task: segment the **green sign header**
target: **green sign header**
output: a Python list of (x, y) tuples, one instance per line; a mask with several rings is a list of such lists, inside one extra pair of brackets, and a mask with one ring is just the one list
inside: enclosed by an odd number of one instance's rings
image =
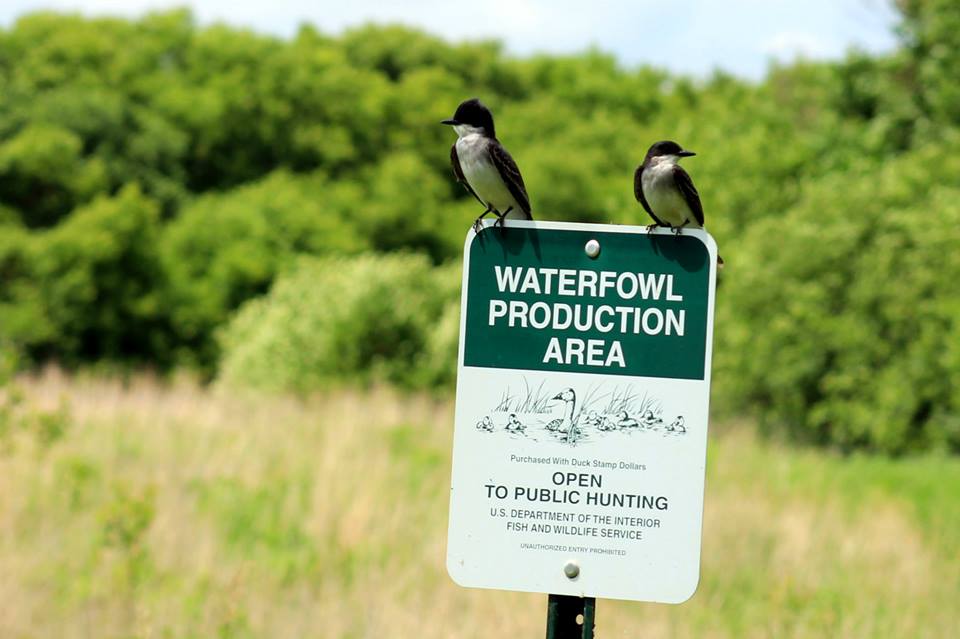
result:
[[(711, 259), (708, 247), (699, 236), (582, 230), (551, 228), (525, 228), (509, 225), (504, 229), (485, 229), (467, 245), (467, 263), (464, 366), (704, 380)], [(599, 242), (599, 254), (592, 259), (584, 249), (590, 239)]]

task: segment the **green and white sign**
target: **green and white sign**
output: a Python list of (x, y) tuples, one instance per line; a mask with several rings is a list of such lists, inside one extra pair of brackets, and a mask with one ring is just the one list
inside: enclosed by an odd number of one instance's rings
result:
[(703, 230), (685, 230), (679, 237), (663, 229), (650, 233), (643, 227), (510, 221), (504, 230), (488, 228), (468, 234), (465, 249), (447, 568), (455, 581), (465, 586), (649, 601), (680, 602), (692, 596), (698, 582), (717, 251), (712, 238)]

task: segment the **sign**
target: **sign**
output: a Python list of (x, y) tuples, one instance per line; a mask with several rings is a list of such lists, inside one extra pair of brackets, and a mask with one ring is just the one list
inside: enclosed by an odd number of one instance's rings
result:
[(678, 236), (663, 228), (649, 233), (645, 227), (510, 221), (504, 229), (484, 227), (478, 235), (471, 228), (465, 246), (447, 565), (451, 578), (464, 586), (595, 597), (678, 603), (691, 597), (698, 584), (717, 253), (713, 239), (703, 230), (685, 230)]

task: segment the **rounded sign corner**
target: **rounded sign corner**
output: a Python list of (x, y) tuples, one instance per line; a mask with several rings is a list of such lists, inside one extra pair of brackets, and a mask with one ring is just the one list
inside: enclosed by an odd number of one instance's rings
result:
[(464, 246), (464, 260), (466, 261), (470, 253), (470, 250), (474, 242), (479, 236), (472, 224), (465, 235)]
[(715, 262), (719, 249), (714, 237), (705, 229), (697, 229), (695, 233), (688, 235), (690, 237), (695, 237), (704, 245), (713, 262)]
[(685, 603), (692, 599), (696, 593), (698, 591), (701, 577), (699, 570), (698, 570), (694, 577), (692, 584), (678, 597), (665, 602), (666, 603), (676, 605), (680, 605)]
[(462, 561), (458, 562), (453, 557), (447, 556), (446, 567), (447, 573), (451, 580), (457, 585), (461, 587), (469, 587), (471, 586), (460, 572), (459, 569), (463, 567)]
[(481, 222), (480, 230), (477, 232), (475, 224), (470, 226), (466, 234), (464, 244), (464, 260), (466, 260), (475, 242), (480, 239), (484, 232), (493, 227), (492, 223), (485, 220)]

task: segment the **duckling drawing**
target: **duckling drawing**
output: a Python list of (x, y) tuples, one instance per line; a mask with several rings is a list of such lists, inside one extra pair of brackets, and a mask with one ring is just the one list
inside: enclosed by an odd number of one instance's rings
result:
[(615, 425), (619, 428), (635, 428), (639, 426), (639, 422), (635, 419), (631, 418), (626, 410), (624, 410), (617, 414), (618, 420)]
[(552, 398), (554, 400), (561, 400), (566, 404), (564, 414), (562, 418), (551, 420), (546, 426), (547, 430), (565, 432), (569, 440), (575, 432), (575, 428), (573, 419), (575, 412), (576, 396), (573, 388), (568, 388)]
[(667, 426), (666, 430), (671, 432), (686, 433), (685, 421), (683, 416), (679, 416), (668, 426)]
[(605, 415), (601, 418), (598, 426), (597, 426), (599, 430), (604, 431), (612, 431), (617, 429), (617, 423), (613, 421), (610, 417)]
[(604, 419), (595, 411), (590, 411), (579, 421), (586, 426), (591, 427), (600, 427)]
[(525, 425), (520, 422), (514, 412), (509, 415), (508, 421), (505, 428), (508, 432), (523, 432), (525, 429)]
[(645, 428), (650, 429), (663, 424), (663, 420), (662, 419), (654, 415), (653, 411), (648, 408), (641, 417), (640, 421)]
[(492, 432), (494, 430), (494, 426), (492, 420), (489, 415), (483, 417), (483, 419), (476, 424), (476, 429), (481, 430), (488, 432)]

